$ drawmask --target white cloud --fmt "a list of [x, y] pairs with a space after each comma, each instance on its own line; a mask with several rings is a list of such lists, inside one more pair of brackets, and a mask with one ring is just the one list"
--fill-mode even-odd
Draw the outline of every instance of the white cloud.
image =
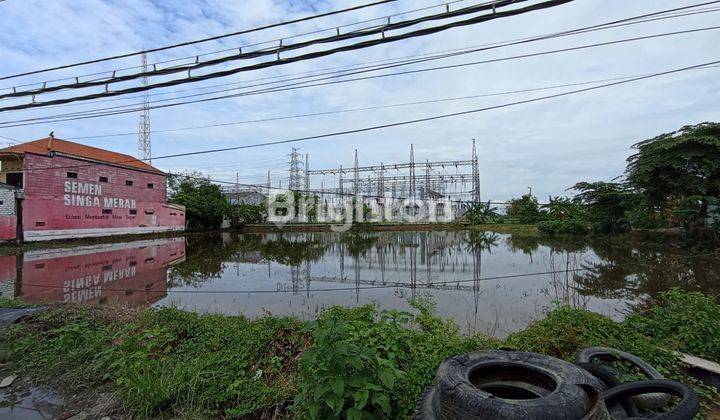
[[[529, 185], [541, 197], [559, 194], [579, 180], [608, 180], [622, 173], [632, 143], [687, 124], [718, 119], [717, 100], [720, 83], [716, 69], [694, 71], [557, 99], [462, 117], [336, 138], [298, 143], [315, 168], [352, 164], [353, 149], [358, 148], [362, 164], [407, 160], [410, 142], [416, 145], [416, 159], [468, 158], [472, 137], [478, 140], [483, 196], [499, 200], [522, 194]], [[717, 30], [499, 63], [224, 100], [151, 111], [152, 128], [161, 129], [502, 91], [660, 71], [716, 59]], [[293, 18], [348, 6], [348, 1], [288, 2], [265, 0], [234, 2], [218, 0], [189, 1], [111, 0], [10, 0], [0, 5], [0, 76], [35, 69], [205, 37]], [[594, 24], [658, 10], [689, 5], [692, 1], [646, 0], [615, 2], [584, 0], [543, 11], [369, 49], [178, 88], [220, 84], [499, 41]], [[390, 109], [153, 135], [153, 154], [160, 155], [303, 136], [372, 125], [524, 99], [545, 94], [533, 93]], [[247, 182], [261, 182], [268, 168], [279, 178], [290, 144], [154, 162], [163, 170], [200, 169], [230, 181], [237, 170]], [[514, 55], [617, 39], [715, 25], [718, 13], [709, 13], [484, 52], [432, 63], [438, 65]], [[405, 1], [320, 20], [152, 55], [150, 60], [163, 60], [268, 40], [432, 4], [436, 1]], [[0, 135], [29, 140], [44, 136], [53, 129], [60, 138], [115, 132], [134, 132], [137, 128], [137, 114], [0, 130]], [[135, 155], [136, 139], [130, 136], [85, 141], [97, 146]], [[100, 104], [86, 105], [1, 114], [1, 120], [89, 109]], [[83, 73], [109, 69], [107, 64], [82, 67]], [[76, 75], [77, 68], [51, 74], [52, 78]], [[120, 66], [137, 65], [137, 57], [119, 61]], [[37, 75], [21, 82], [43, 80], [51, 75]], [[129, 100], [101, 104], [114, 105], [136, 102]], [[11, 86], [15, 80], [5, 80], [0, 86]]]

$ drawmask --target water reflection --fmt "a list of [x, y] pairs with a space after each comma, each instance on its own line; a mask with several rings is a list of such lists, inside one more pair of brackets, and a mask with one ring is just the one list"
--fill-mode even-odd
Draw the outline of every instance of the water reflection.
[[152, 304], [167, 295], [167, 271], [169, 267], [184, 260], [185, 243], [183, 238], [165, 239], [35, 251], [28, 252], [21, 256], [0, 256], [0, 291], [3, 297], [17, 297], [31, 303], [54, 302], [99, 303], [118, 301], [130, 304]]
[[556, 301], [619, 318], [628, 310], [674, 285], [689, 290], [702, 290], [716, 295], [720, 292], [717, 255], [690, 255], [672, 247], [632, 243], [615, 238], [589, 241], [582, 238], [546, 238], [506, 235], [472, 230], [439, 232], [326, 233], [193, 235], [178, 238], [30, 252], [21, 257], [0, 257], [0, 292], [4, 296], [21, 296], [28, 301], [67, 301], [101, 303], [112, 300], [138, 304], [175, 305], [188, 310], [257, 316], [267, 313], [313, 318], [324, 305], [354, 306], [374, 302], [383, 308], [409, 309], [407, 298], [430, 295], [436, 303], [438, 315], [452, 318], [466, 331], [505, 335], [540, 317]]

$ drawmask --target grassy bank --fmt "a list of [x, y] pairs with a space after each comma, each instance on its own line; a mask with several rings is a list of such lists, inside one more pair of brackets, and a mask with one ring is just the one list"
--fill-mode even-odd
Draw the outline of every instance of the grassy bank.
[[[502, 341], [483, 336], [463, 336], [453, 323], [432, 316], [432, 305], [423, 299], [413, 302], [414, 312], [378, 311], [372, 306], [350, 309], [335, 307], [324, 310], [316, 322], [302, 322], [296, 319], [266, 317], [252, 320], [241, 316], [199, 315], [170, 308], [146, 310], [114, 307], [58, 306], [28, 322], [0, 329], [0, 363], [9, 371], [74, 392], [113, 392], [120, 398], [119, 412], [142, 417], [190, 417], [209, 416], [250, 417], [273, 416], [329, 418], [339, 413], [343, 418], [360, 418], [362, 413], [385, 418], [405, 418], [411, 414], [416, 398], [433, 377], [436, 368], [446, 357], [474, 350], [500, 347], [539, 352], [568, 359], [581, 347], [593, 345], [610, 346], [639, 355], [668, 376], [688, 382], [673, 351], [677, 350], [720, 361], [720, 305], [700, 294], [671, 291], [645, 312], [633, 314], [620, 323], [587, 311], [565, 307], [556, 308], [544, 319]], [[705, 413], [719, 396], [709, 389], [695, 384], [704, 397]]]

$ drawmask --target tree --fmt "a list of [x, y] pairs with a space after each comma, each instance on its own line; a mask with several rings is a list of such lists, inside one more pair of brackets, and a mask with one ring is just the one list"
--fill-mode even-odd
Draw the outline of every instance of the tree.
[[224, 217], [230, 218], [232, 214], [232, 209], [227, 199], [222, 193], [219, 185], [211, 183], [209, 179], [199, 172], [185, 174], [170, 175], [168, 181], [170, 202], [186, 206], [186, 221], [189, 229], [210, 230], [220, 228]]
[[586, 206], [585, 216], [595, 232], [603, 232], [603, 233], [623, 231], [628, 227], [625, 217], [625, 213], [630, 208], [635, 198], [633, 194], [626, 185], [619, 183], [597, 182], [581, 182], [570, 188], [579, 192], [573, 199]]
[[491, 207], [490, 200], [486, 204], [480, 203], [475, 203], [465, 212], [465, 217], [469, 223], [473, 225], [489, 223], [496, 223], [500, 216], [497, 207]]
[[507, 216], [518, 218], [521, 223], [526, 224], [532, 224], [537, 222], [541, 219], [541, 214], [537, 198], [529, 194], [525, 194], [521, 198], [510, 200], [510, 205], [507, 211]]
[[628, 164], [626, 172], [629, 183], [641, 191], [653, 204], [666, 210], [670, 204], [689, 199], [698, 201], [697, 219], [703, 221], [707, 218], [710, 200], [720, 196], [720, 123], [705, 123], [683, 127], [679, 130], [671, 133], [665, 133], [632, 146], [639, 151], [628, 158]]
[[577, 202], [565, 197], [555, 197], [549, 196], [549, 203], [542, 206], [541, 209], [546, 212], [550, 219], [555, 220], [568, 220], [579, 216], [581, 212], [581, 207]]

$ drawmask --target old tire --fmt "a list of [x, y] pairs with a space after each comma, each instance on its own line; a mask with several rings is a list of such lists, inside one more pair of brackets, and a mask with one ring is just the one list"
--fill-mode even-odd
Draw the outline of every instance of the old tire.
[[[494, 350], [465, 354], [445, 360], [437, 370], [436, 381], [437, 419], [455, 419], [534, 420], [559, 419], [576, 420], [587, 416], [594, 405], [593, 397], [586, 392], [589, 387], [595, 394], [604, 387], [598, 380], [576, 366], [555, 358], [534, 353]], [[528, 384], [523, 386], [517, 383]]]
[[611, 404], [621, 398], [631, 397], [649, 393], [661, 393], [665, 395], [674, 395], [682, 400], [668, 412], [662, 413], [655, 413], [652, 419], [671, 420], [691, 420], [699, 410], [699, 396], [688, 386], [679, 382], [667, 380], [646, 380], [648, 381], [629, 382], [610, 389], [602, 393], [603, 398], [607, 404]]
[[431, 385], [422, 393], [417, 402], [413, 417], [414, 420], [437, 420], [436, 405], [436, 394], [434, 385]]
[[[664, 379], [664, 376], [651, 365], [635, 355], [612, 348], [602, 347], [588, 347], [581, 350], [575, 355], [575, 363], [591, 363], [594, 359], [605, 362], [622, 361], [627, 361], [631, 363], [636, 367], [650, 380], [657, 380]], [[635, 405], [640, 408], [655, 410], [660, 409], [668, 405], [670, 401], [669, 395], [662, 393], [650, 393], [643, 395], [636, 395], [632, 400]]]
[[[617, 370], [613, 369], [609, 366], [604, 364], [584, 363], [576, 362], [575, 365], [583, 369], [601, 381], [604, 386], [603, 391], [614, 387], [620, 385], [619, 376]], [[639, 414], [635, 406], [630, 398], [620, 397], [612, 404], [606, 404], [607, 409], [614, 418], [638, 416]]]

